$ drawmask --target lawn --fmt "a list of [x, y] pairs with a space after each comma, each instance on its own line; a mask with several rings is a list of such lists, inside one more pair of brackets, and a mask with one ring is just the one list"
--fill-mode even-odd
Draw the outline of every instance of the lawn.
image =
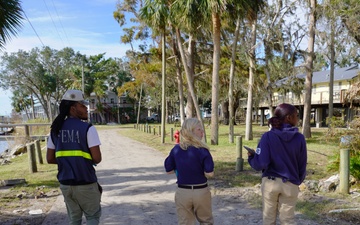
[[[241, 153], [243, 161], [243, 171], [237, 172], [236, 167], [237, 159], [239, 154], [236, 143], [237, 137], [234, 138], [234, 143], [229, 143], [229, 126], [219, 125], [219, 136], [218, 145], [210, 145], [210, 127], [205, 128], [207, 142], [210, 147], [210, 150], [215, 162], [215, 169], [217, 177], [234, 186], [246, 186], [259, 182], [259, 173], [254, 172], [249, 166], [247, 162], [247, 151], [242, 148]], [[332, 138], [327, 138], [327, 128], [312, 128], [312, 137], [307, 140], [308, 156], [308, 162], [307, 169], [308, 173], [306, 179], [311, 180], [316, 180], [328, 177], [332, 175], [328, 172], [327, 167], [329, 160], [329, 156], [335, 155], [339, 148], [339, 140]], [[171, 137], [171, 128], [174, 132], [181, 127], [176, 127], [172, 124], [166, 124], [166, 130], [165, 143], [161, 144], [161, 137], [159, 134], [160, 124], [148, 124], [150, 132], [144, 132], [148, 129], [142, 125], [137, 129], [132, 125], [122, 125], [122, 127], [127, 127], [133, 129], [120, 129], [119, 133], [143, 143], [160, 151], [167, 155], [174, 143]], [[261, 126], [253, 124], [253, 140], [248, 141], [244, 140], [245, 134], [245, 125], [238, 125], [234, 127], [234, 132], [235, 136], [241, 136], [241, 144], [255, 148], [262, 134], [268, 130], [268, 126]]]

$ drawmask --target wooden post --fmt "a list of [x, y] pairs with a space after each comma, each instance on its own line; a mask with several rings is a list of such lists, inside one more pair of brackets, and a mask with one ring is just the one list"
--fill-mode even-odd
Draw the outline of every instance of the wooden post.
[[43, 164], [42, 152], [41, 151], [40, 140], [36, 140], [35, 143], [36, 150], [38, 161], [39, 159], [39, 164]]
[[30, 144], [26, 144], [27, 151], [28, 155], [29, 163], [29, 168], [31, 173], [37, 172], [36, 158], [35, 155], [35, 148], [34, 143], [28, 143]]
[[156, 128], [154, 126], [153, 130], [153, 134], [156, 135]]
[[243, 167], [244, 159], [242, 157], [242, 136], [236, 136], [236, 144], [237, 156], [236, 167], [236, 171], [243, 171]]
[[174, 135], [173, 137], [174, 132], [174, 128], [171, 128], [170, 134], [171, 132], [170, 137], [171, 135], [171, 142], [175, 141], [174, 140]]
[[350, 150], [348, 149], [340, 149], [340, 173], [339, 190], [340, 192], [345, 194], [349, 194], [349, 178], [350, 172], [349, 174], [350, 158]]
[[161, 133], [161, 126], [158, 126], [159, 134], [159, 135], [163, 135]]
[[29, 127], [28, 125], [24, 125], [25, 131], [25, 135], [27, 140], [31, 139], [30, 138], [30, 134]]
[[45, 146], [47, 150], [47, 147], [49, 136], [48, 136], [46, 137], [45, 138]]
[[339, 185], [339, 192], [343, 193], [344, 194], [349, 194], [349, 190], [350, 162], [350, 147], [351, 137], [349, 136], [343, 136], [342, 138], [341, 136], [340, 146], [342, 147], [340, 150], [340, 166], [339, 171], [340, 169], [339, 178], [340, 178]]

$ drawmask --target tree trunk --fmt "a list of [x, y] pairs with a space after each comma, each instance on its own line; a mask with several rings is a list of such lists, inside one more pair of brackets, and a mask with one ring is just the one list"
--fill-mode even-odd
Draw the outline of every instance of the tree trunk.
[[177, 78], [177, 82], [179, 98], [179, 104], [180, 116], [181, 124], [184, 122], [185, 118], [185, 109], [184, 104], [185, 100], [184, 99], [183, 84], [183, 80], [181, 72], [180, 61], [181, 63], [181, 57], [178, 50], [176, 46], [176, 42], [173, 38], [172, 45], [173, 50], [175, 57], [176, 70]]
[[193, 74], [191, 74], [191, 72], [188, 66], [184, 50], [182, 46], [181, 39], [181, 37], [179, 29], [176, 29], [176, 34], [177, 38], [178, 46], [180, 53], [183, 65], [184, 65], [185, 72], [188, 83], [189, 90], [191, 94], [191, 97], [193, 101], [196, 111], [198, 118], [204, 131], [204, 140], [206, 143], [206, 136], [205, 129], [201, 115], [199, 104], [198, 104], [195, 92], [194, 84], [192, 81]]
[[252, 25], [251, 40], [251, 48], [249, 51], [249, 62], [250, 66], [249, 71], [249, 79], [248, 84], [249, 82], [248, 91], [247, 111], [246, 114], [246, 123], [245, 140], [251, 140], [253, 139], [252, 126], [252, 115], [253, 95], [253, 88], [255, 72], [256, 59], [255, 56], [256, 35], [256, 27], [257, 23], [255, 19]]
[[[195, 82], [194, 62], [195, 42], [192, 37], [192, 36], [189, 37], [188, 46], [188, 51], [187, 58], [186, 62], [189, 69], [189, 74], [192, 76], [188, 77], [192, 80], [188, 80], [188, 84], [190, 83], [190, 81], [193, 86]], [[188, 118], [190, 118], [195, 117], [196, 113], [195, 106], [195, 102], [197, 102], [197, 98], [196, 100], [193, 100], [191, 92], [189, 87], [188, 92], [188, 99], [186, 107], [186, 113]], [[194, 90], [195, 92], [195, 97], [196, 95], [196, 90]]]
[[240, 22], [240, 17], [238, 17], [236, 23], [236, 28], [235, 30], [233, 43], [232, 50], [231, 64], [230, 68], [229, 81], [229, 90], [228, 94], [229, 108], [229, 143], [234, 143], [234, 127], [235, 120], [234, 99], [234, 94], [233, 96], [234, 89], [233, 91], [234, 81], [235, 65], [236, 55], [237, 43], [239, 38]]
[[220, 27], [221, 29], [220, 17], [219, 13], [213, 13], [212, 15], [213, 31], [214, 52], [213, 53], [213, 63], [212, 86], [212, 102], [211, 125], [211, 144], [214, 145], [218, 145], [218, 131], [219, 127], [218, 120], [218, 115], [219, 93], [219, 78], [220, 56]]
[[[32, 114], [33, 119], [37, 119], [35, 117], [35, 111], [34, 102], [33, 95], [31, 95], [31, 100]], [[49, 117], [49, 114], [50, 115], [48, 109], [47, 112], [48, 110], [47, 116], [48, 114], [48, 119], [51, 121], [52, 121], [51, 118], [52, 117]], [[49, 99], [51, 98], [48, 97], [47, 99], [49, 100], [47, 101], [50, 105], [50, 100]]]
[[166, 92], [165, 94], [166, 86], [166, 47], [165, 43], [166, 39], [165, 34], [165, 28], [163, 28], [162, 37], [162, 100], [161, 119], [161, 142], [162, 144], [165, 143], [165, 132], [166, 114], [166, 106], [165, 108], [166, 102]]
[[101, 120], [101, 124], [107, 123], [106, 122], [106, 120], [104, 114], [104, 106], [101, 102], [101, 100], [99, 96], [96, 96], [97, 100], [98, 103], [97, 103], [99, 107], [98, 108], [98, 112]]
[[229, 113], [230, 115], [229, 106], [229, 102], [227, 101], [223, 101], [221, 104], [222, 117], [219, 119], [222, 120], [222, 124], [225, 125], [229, 125]]
[[331, 25], [330, 50], [331, 59], [330, 60], [330, 71], [329, 90], [329, 110], [328, 114], [329, 122], [328, 126], [331, 127], [331, 119], [333, 115], [333, 99], [334, 81], [334, 70], [335, 52], [334, 46], [335, 44], [335, 26], [334, 22], [335, 23], [333, 18], [331, 18]]
[[138, 108], [137, 117], [137, 125], [139, 125], [140, 119], [141, 105], [142, 94], [142, 90], [143, 84], [141, 83], [140, 93], [139, 98]]
[[266, 89], [268, 107], [271, 118], [273, 115], [273, 90], [272, 86], [271, 75], [269, 69], [269, 62], [270, 58], [269, 54], [271, 54], [270, 52], [270, 48], [267, 41], [264, 41], [265, 55], [265, 66], [264, 68], [267, 79]]
[[311, 105], [312, 83], [313, 68], [314, 52], [315, 35], [316, 21], [316, 4], [317, 4], [316, 0], [310, 0], [310, 5], [309, 28], [309, 34], [308, 49], [306, 61], [306, 72], [305, 89], [304, 108], [303, 125], [302, 132], [306, 139], [311, 137], [310, 117], [311, 111]]

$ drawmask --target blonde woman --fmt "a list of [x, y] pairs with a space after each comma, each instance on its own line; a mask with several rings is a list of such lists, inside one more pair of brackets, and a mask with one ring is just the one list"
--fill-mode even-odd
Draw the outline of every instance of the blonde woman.
[[211, 195], [207, 182], [207, 177], [213, 176], [214, 172], [214, 163], [208, 147], [202, 140], [203, 140], [204, 131], [199, 120], [195, 118], [190, 118], [185, 120], [180, 131], [180, 143], [175, 145], [166, 159], [164, 163], [165, 169], [168, 174], [176, 173], [178, 187], [175, 194], [175, 201], [179, 225], [192, 225], [196, 223], [196, 219], [201, 225], [212, 225], [213, 223]]

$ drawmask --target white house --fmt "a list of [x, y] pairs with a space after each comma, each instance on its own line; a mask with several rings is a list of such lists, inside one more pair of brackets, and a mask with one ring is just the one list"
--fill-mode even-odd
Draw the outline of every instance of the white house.
[[[320, 127], [325, 125], [327, 114], [328, 116], [329, 98], [330, 70], [313, 72], [312, 85], [312, 94], [311, 99], [313, 124]], [[354, 115], [354, 110], [350, 109], [345, 103], [345, 99], [344, 98], [347, 91], [354, 83], [359, 81], [360, 75], [360, 67], [357, 65], [347, 67], [334, 70], [333, 95], [333, 108], [344, 112], [345, 116], [345, 120], [350, 121]], [[273, 98], [273, 105], [275, 106], [284, 103], [289, 103], [297, 106], [300, 112], [300, 117], [302, 117], [302, 112], [304, 104], [304, 99], [305, 95], [304, 92], [298, 99], [292, 92], [288, 92], [285, 96], [278, 93], [274, 93]], [[263, 123], [264, 114], [264, 110], [268, 109], [267, 102], [263, 102], [259, 105], [262, 115], [262, 119], [261, 123]], [[305, 80], [306, 74], [300, 74], [296, 76]]]

